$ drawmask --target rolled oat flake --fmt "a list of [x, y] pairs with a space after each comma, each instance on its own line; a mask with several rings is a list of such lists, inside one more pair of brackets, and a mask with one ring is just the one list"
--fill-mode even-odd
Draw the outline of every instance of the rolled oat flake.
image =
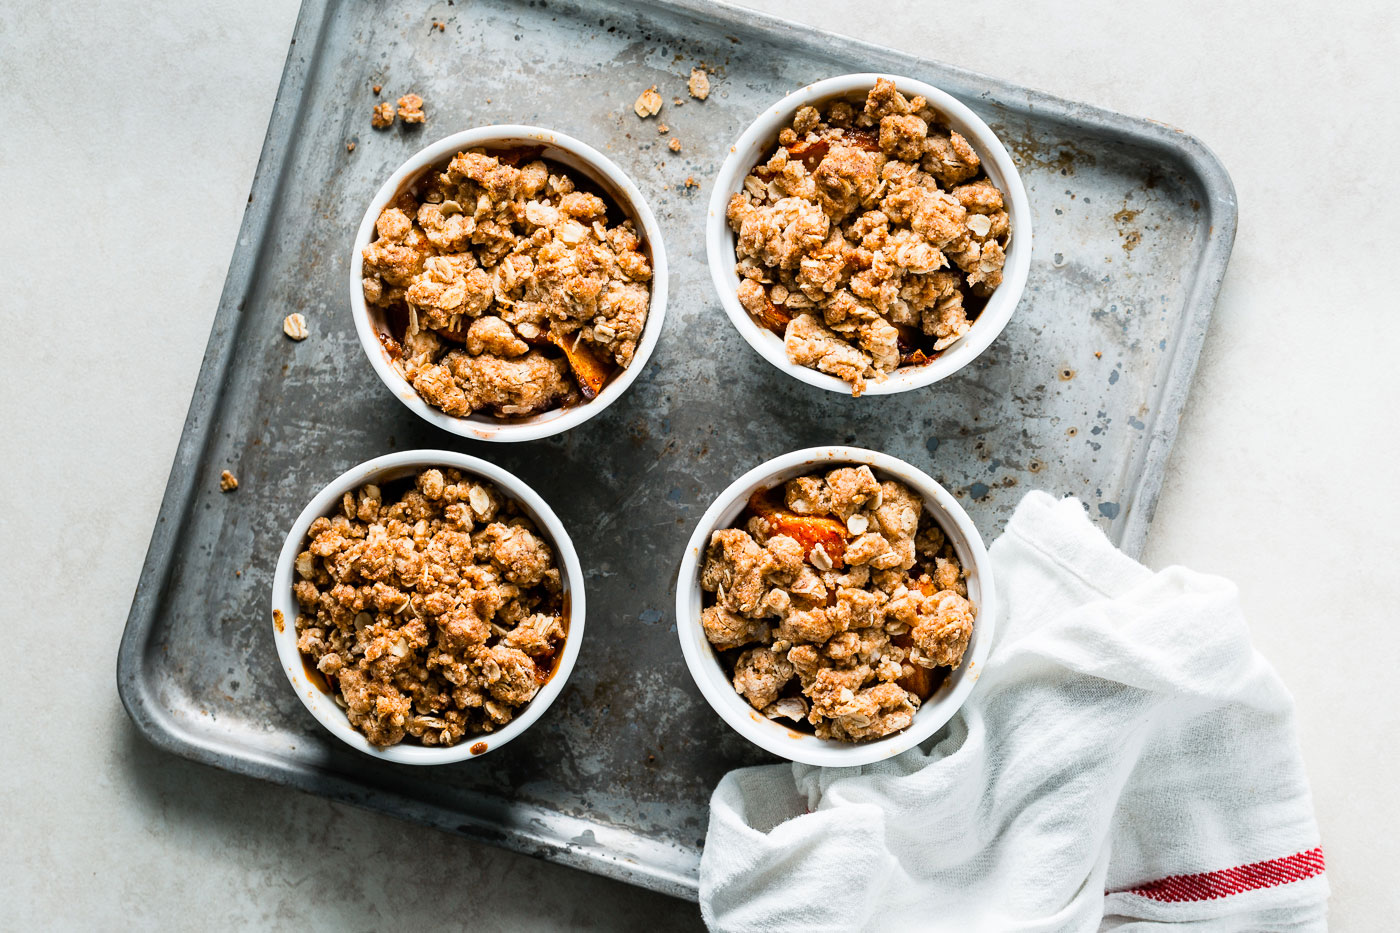
[[283, 332], [290, 338], [295, 341], [305, 340], [309, 334], [305, 318], [301, 313], [292, 313], [285, 318], [283, 324]]

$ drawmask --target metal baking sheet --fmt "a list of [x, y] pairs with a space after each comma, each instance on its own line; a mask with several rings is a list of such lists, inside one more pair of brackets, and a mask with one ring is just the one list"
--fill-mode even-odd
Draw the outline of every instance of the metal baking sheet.
[[[786, 450], [833, 441], [884, 450], [924, 467], [958, 495], [990, 541], [1028, 486], [1079, 496], [1111, 537], [1131, 552], [1140, 551], [1231, 244], [1237, 215], [1229, 177], [1201, 143], [1175, 129], [1062, 100], [962, 70], [699, 0], [661, 3], [488, 0], [424, 7], [414, 0], [368, 3], [305, 0], [221, 302], [120, 650], [117, 684], [137, 727], [157, 745], [198, 761], [379, 810], [677, 895], [694, 897], [709, 793], [725, 770], [766, 759], [714, 717], [687, 675], [674, 631], [672, 581], [688, 534], [713, 495], [743, 470]], [[762, 107], [805, 82], [855, 70], [917, 76], [962, 98], [994, 126], [1019, 162], [1034, 210], [1036, 242], [1029, 287], [1009, 328], [975, 364], [930, 390], [856, 401], [796, 383], [757, 357], [728, 323], [709, 284], [702, 239], [709, 184], [728, 145]], [[467, 442], [421, 423], [380, 385], [356, 341], [347, 305], [346, 264], [355, 226], [376, 186], [408, 155], [435, 137], [482, 123], [532, 123], [560, 129], [603, 150], [632, 175], [660, 218], [671, 263], [671, 303], [659, 349], [629, 393], [601, 417], [554, 439], [510, 447]], [[271, 642], [268, 603], [275, 557], [293, 517], [323, 484], [350, 465], [387, 451], [422, 446], [464, 449], [516, 471], [552, 503], [580, 548], [591, 611], [578, 668], [552, 710], [520, 740], [479, 760], [427, 769], [388, 765], [357, 754], [321, 731], [284, 681]], [[368, 125], [375, 83], [388, 99], [413, 90], [427, 99], [428, 125], [377, 132]], [[656, 83], [681, 154], [631, 112], [636, 95]], [[716, 69], [710, 100], [674, 106], [696, 61]], [[294, 344], [279, 329], [287, 312], [305, 313], [312, 337]], [[242, 480], [236, 493], [221, 494], [216, 478], [227, 467]]]

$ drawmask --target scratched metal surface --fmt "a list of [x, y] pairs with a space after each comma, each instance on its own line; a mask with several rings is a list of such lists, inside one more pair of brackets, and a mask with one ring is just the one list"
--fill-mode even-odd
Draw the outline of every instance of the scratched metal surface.
[[[673, 630], [673, 579], [686, 537], [713, 494], [754, 463], [794, 448], [833, 441], [882, 449], [926, 468], [959, 496], [990, 541], [1029, 486], [1079, 496], [1108, 534], [1135, 553], [1140, 548], [1235, 228], [1234, 196], [1225, 172], [1196, 140], [1169, 128], [1058, 100], [994, 80], [721, 6], [487, 0], [424, 9], [414, 0], [372, 3], [305, 2], [244, 223], [119, 657], [118, 684], [132, 718], [156, 744], [197, 759], [692, 898], [709, 792], [728, 768], [766, 760], [712, 716], [686, 672]], [[1034, 208], [1037, 241], [1029, 288], [1011, 325], [979, 362], [929, 391], [852, 401], [793, 382], [761, 360], [726, 322], [704, 269], [703, 218], [709, 183], [727, 146], [761, 107], [793, 87], [830, 74], [873, 69], [914, 75], [961, 96], [1000, 132], [1020, 164]], [[366, 201], [388, 172], [428, 140], [477, 124], [527, 122], [557, 128], [600, 147], [631, 174], [659, 216], [672, 266], [671, 302], [660, 348], [628, 395], [601, 417], [560, 437], [515, 447], [468, 443], [422, 424], [383, 389], [364, 358], [350, 323], [345, 284], [347, 252]], [[481, 759], [432, 770], [389, 766], [357, 755], [323, 734], [295, 698], [275, 662], [267, 606], [275, 557], [292, 518], [321, 485], [348, 466], [389, 450], [423, 446], [464, 449], [513, 469], [548, 498], [580, 547], [591, 612], [579, 664], [556, 706], [523, 738]], [[426, 127], [370, 130], [373, 83], [389, 97], [416, 90], [428, 101]], [[661, 116], [685, 147], [679, 156], [630, 111], [634, 97], [654, 83], [669, 103]], [[710, 100], [674, 106], [691, 64], [702, 60], [718, 69]], [[311, 339], [286, 341], [279, 322], [292, 309], [307, 315]], [[242, 479], [236, 494], [220, 494], [216, 476], [229, 467]]]

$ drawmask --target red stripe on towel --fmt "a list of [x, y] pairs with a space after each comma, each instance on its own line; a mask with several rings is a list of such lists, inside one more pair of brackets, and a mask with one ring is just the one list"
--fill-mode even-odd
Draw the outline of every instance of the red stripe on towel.
[[1188, 902], [1210, 900], [1250, 891], [1274, 887], [1302, 880], [1322, 874], [1326, 870], [1321, 846], [1283, 858], [1268, 860], [1224, 870], [1205, 873], [1172, 876], [1147, 883], [1124, 892], [1163, 902]]

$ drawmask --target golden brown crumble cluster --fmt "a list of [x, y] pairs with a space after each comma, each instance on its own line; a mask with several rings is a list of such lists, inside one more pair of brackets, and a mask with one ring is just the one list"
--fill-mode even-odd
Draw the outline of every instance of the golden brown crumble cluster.
[[761, 490], [750, 499], [743, 525], [714, 532], [701, 572], [701, 588], [715, 597], [701, 614], [702, 629], [732, 674], [735, 690], [766, 717], [810, 723], [818, 737], [847, 741], [870, 740], [902, 730], [950, 670], [959, 666], [971, 636], [977, 609], [969, 602], [962, 567], [940, 528], [924, 510], [922, 499], [900, 482], [878, 480], [867, 465], [792, 479], [780, 490]]
[[652, 269], [631, 219], [609, 219], [609, 203], [581, 186], [567, 170], [538, 158], [538, 150], [458, 152], [445, 172], [432, 172], [413, 190], [402, 193], [377, 219], [377, 239], [364, 249], [364, 294], [370, 306], [384, 309], [390, 332], [380, 336], [396, 367], [428, 403], [455, 417], [479, 411], [502, 416], [530, 415], [593, 398], [611, 377], [631, 363], [648, 315]]
[[690, 96], [703, 101], [708, 97], [711, 87], [708, 73], [702, 68], [693, 68], [689, 77], [687, 86]]
[[964, 137], [948, 128], [922, 96], [906, 99], [889, 79], [881, 78], [860, 106], [843, 100], [799, 109], [767, 162], [754, 168], [727, 207], [728, 224], [736, 232], [740, 302], [759, 324], [783, 336], [789, 360], [851, 382], [854, 395], [860, 395], [868, 378], [879, 380], [902, 365], [921, 365], [965, 335], [983, 302], [1000, 284], [1010, 230], [1002, 192], [983, 174], [981, 160]]
[[644, 119], [655, 115], [662, 109], [663, 101], [656, 85], [652, 85], [640, 94], [635, 102], [633, 108], [638, 117]]
[[405, 124], [420, 124], [425, 122], [426, 116], [423, 110], [424, 101], [420, 95], [410, 93], [399, 98], [398, 103], [397, 115]]
[[[399, 98], [397, 113], [393, 104], [386, 101], [374, 105], [371, 118], [372, 126], [377, 129], [386, 129], [392, 126], [396, 116], [406, 124], [423, 124], [427, 118], [423, 110], [424, 102], [419, 94], [409, 93]], [[373, 88], [374, 94], [378, 95], [383, 87], [376, 84]], [[352, 152], [354, 147], [350, 143], [349, 147]]]
[[427, 469], [391, 502], [375, 484], [345, 495], [338, 513], [312, 523], [306, 548], [296, 558], [297, 646], [309, 664], [322, 674], [352, 724], [377, 746], [393, 745], [410, 736], [429, 746], [453, 745], [469, 735], [491, 732], [510, 722], [550, 677], [566, 634], [560, 573], [551, 547], [518, 508], [490, 484], [469, 479], [456, 470]]

